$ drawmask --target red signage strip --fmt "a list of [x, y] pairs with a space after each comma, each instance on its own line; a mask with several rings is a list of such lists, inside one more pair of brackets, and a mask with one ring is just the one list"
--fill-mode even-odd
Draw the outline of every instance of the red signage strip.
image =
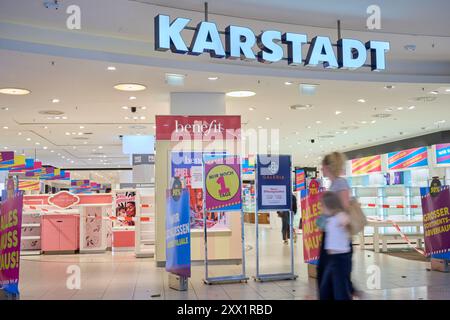
[[241, 116], [227, 116], [156, 116], [156, 140], [168, 140], [179, 141], [183, 139], [220, 140], [236, 140], [240, 139], [241, 121]]

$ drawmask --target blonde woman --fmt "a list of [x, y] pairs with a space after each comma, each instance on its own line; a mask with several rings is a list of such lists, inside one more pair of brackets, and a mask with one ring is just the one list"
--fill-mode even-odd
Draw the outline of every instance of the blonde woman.
[[[346, 179], [342, 176], [344, 173], [346, 158], [342, 153], [334, 152], [325, 156], [322, 162], [322, 172], [323, 176], [331, 180], [331, 184], [328, 191], [335, 193], [337, 195], [344, 210], [348, 208], [350, 201], [350, 188]], [[323, 232], [323, 237], [318, 266], [318, 272], [317, 276], [319, 289], [322, 281], [322, 278], [328, 255], [324, 247], [325, 242], [326, 232]], [[323, 214], [318, 221], [318, 226], [323, 230], [325, 230], [325, 226], [327, 215]], [[351, 294], [354, 290], [350, 282]], [[327, 297], [321, 297], [321, 299], [327, 299]]]

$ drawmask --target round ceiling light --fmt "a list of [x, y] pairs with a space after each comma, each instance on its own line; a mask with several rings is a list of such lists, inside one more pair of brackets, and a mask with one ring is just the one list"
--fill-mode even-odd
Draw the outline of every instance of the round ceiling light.
[[115, 89], [121, 91], [142, 91], [146, 89], [147, 88], [145, 85], [133, 83], [121, 83], [114, 86]]
[[30, 93], [31, 93], [31, 91], [26, 89], [16, 88], [1, 88], [0, 91], [0, 93], [4, 94], [13, 95], [26, 95]]
[[228, 95], [226, 96], [242, 98], [245, 97], [250, 97], [256, 95], [256, 93], [252, 91], [232, 91], [225, 94]]

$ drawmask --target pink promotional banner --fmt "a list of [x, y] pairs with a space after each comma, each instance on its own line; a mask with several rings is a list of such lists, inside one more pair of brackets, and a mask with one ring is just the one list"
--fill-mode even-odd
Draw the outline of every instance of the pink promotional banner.
[[443, 187], [429, 188], [421, 188], [421, 200], [423, 216], [425, 251], [426, 255], [446, 253], [450, 251], [450, 213], [449, 209], [450, 205], [450, 191], [449, 186], [441, 186]]
[[205, 207], [206, 211], [237, 211], [241, 210], [242, 201], [241, 200], [241, 176], [240, 172], [241, 166], [240, 161], [240, 157], [220, 154], [221, 155], [204, 155], [205, 199]]
[[11, 293], [18, 294], [19, 271], [21, 236], [22, 215], [23, 203], [23, 192], [15, 192], [13, 197], [8, 198], [1, 202], [0, 217], [0, 236], [1, 240], [0, 245], [0, 286], [1, 286]]

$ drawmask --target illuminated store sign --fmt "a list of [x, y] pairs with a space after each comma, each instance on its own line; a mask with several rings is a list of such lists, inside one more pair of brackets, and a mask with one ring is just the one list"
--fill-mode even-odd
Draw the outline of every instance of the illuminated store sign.
[[[287, 47], [287, 61], [289, 65], [295, 65], [316, 66], [321, 64], [326, 68], [333, 68], [356, 69], [364, 66], [368, 56], [370, 57], [370, 64], [372, 71], [386, 70], [385, 55], [390, 48], [389, 42], [379, 41], [369, 41], [365, 43], [358, 40], [345, 38], [339, 39], [336, 45], [337, 49], [337, 56], [335, 53], [330, 38], [325, 36], [314, 36], [309, 43], [306, 34], [302, 34], [267, 30], [256, 36], [250, 28], [231, 25], [225, 28], [225, 46], [223, 43], [216, 25], [211, 22], [202, 21], [195, 28], [187, 27], [191, 19], [183, 18], [175, 18], [171, 23], [169, 15], [157, 15], [155, 19], [155, 51], [170, 51], [181, 54], [198, 55], [207, 52], [213, 58], [239, 59], [252, 61], [257, 60], [263, 63], [270, 63], [277, 62], [283, 59], [284, 50], [282, 44]], [[185, 30], [191, 30], [195, 31], [190, 44], [186, 44], [181, 34]], [[302, 47], [309, 44], [307, 56], [303, 58]], [[255, 45], [261, 50], [255, 53], [253, 49]]]

